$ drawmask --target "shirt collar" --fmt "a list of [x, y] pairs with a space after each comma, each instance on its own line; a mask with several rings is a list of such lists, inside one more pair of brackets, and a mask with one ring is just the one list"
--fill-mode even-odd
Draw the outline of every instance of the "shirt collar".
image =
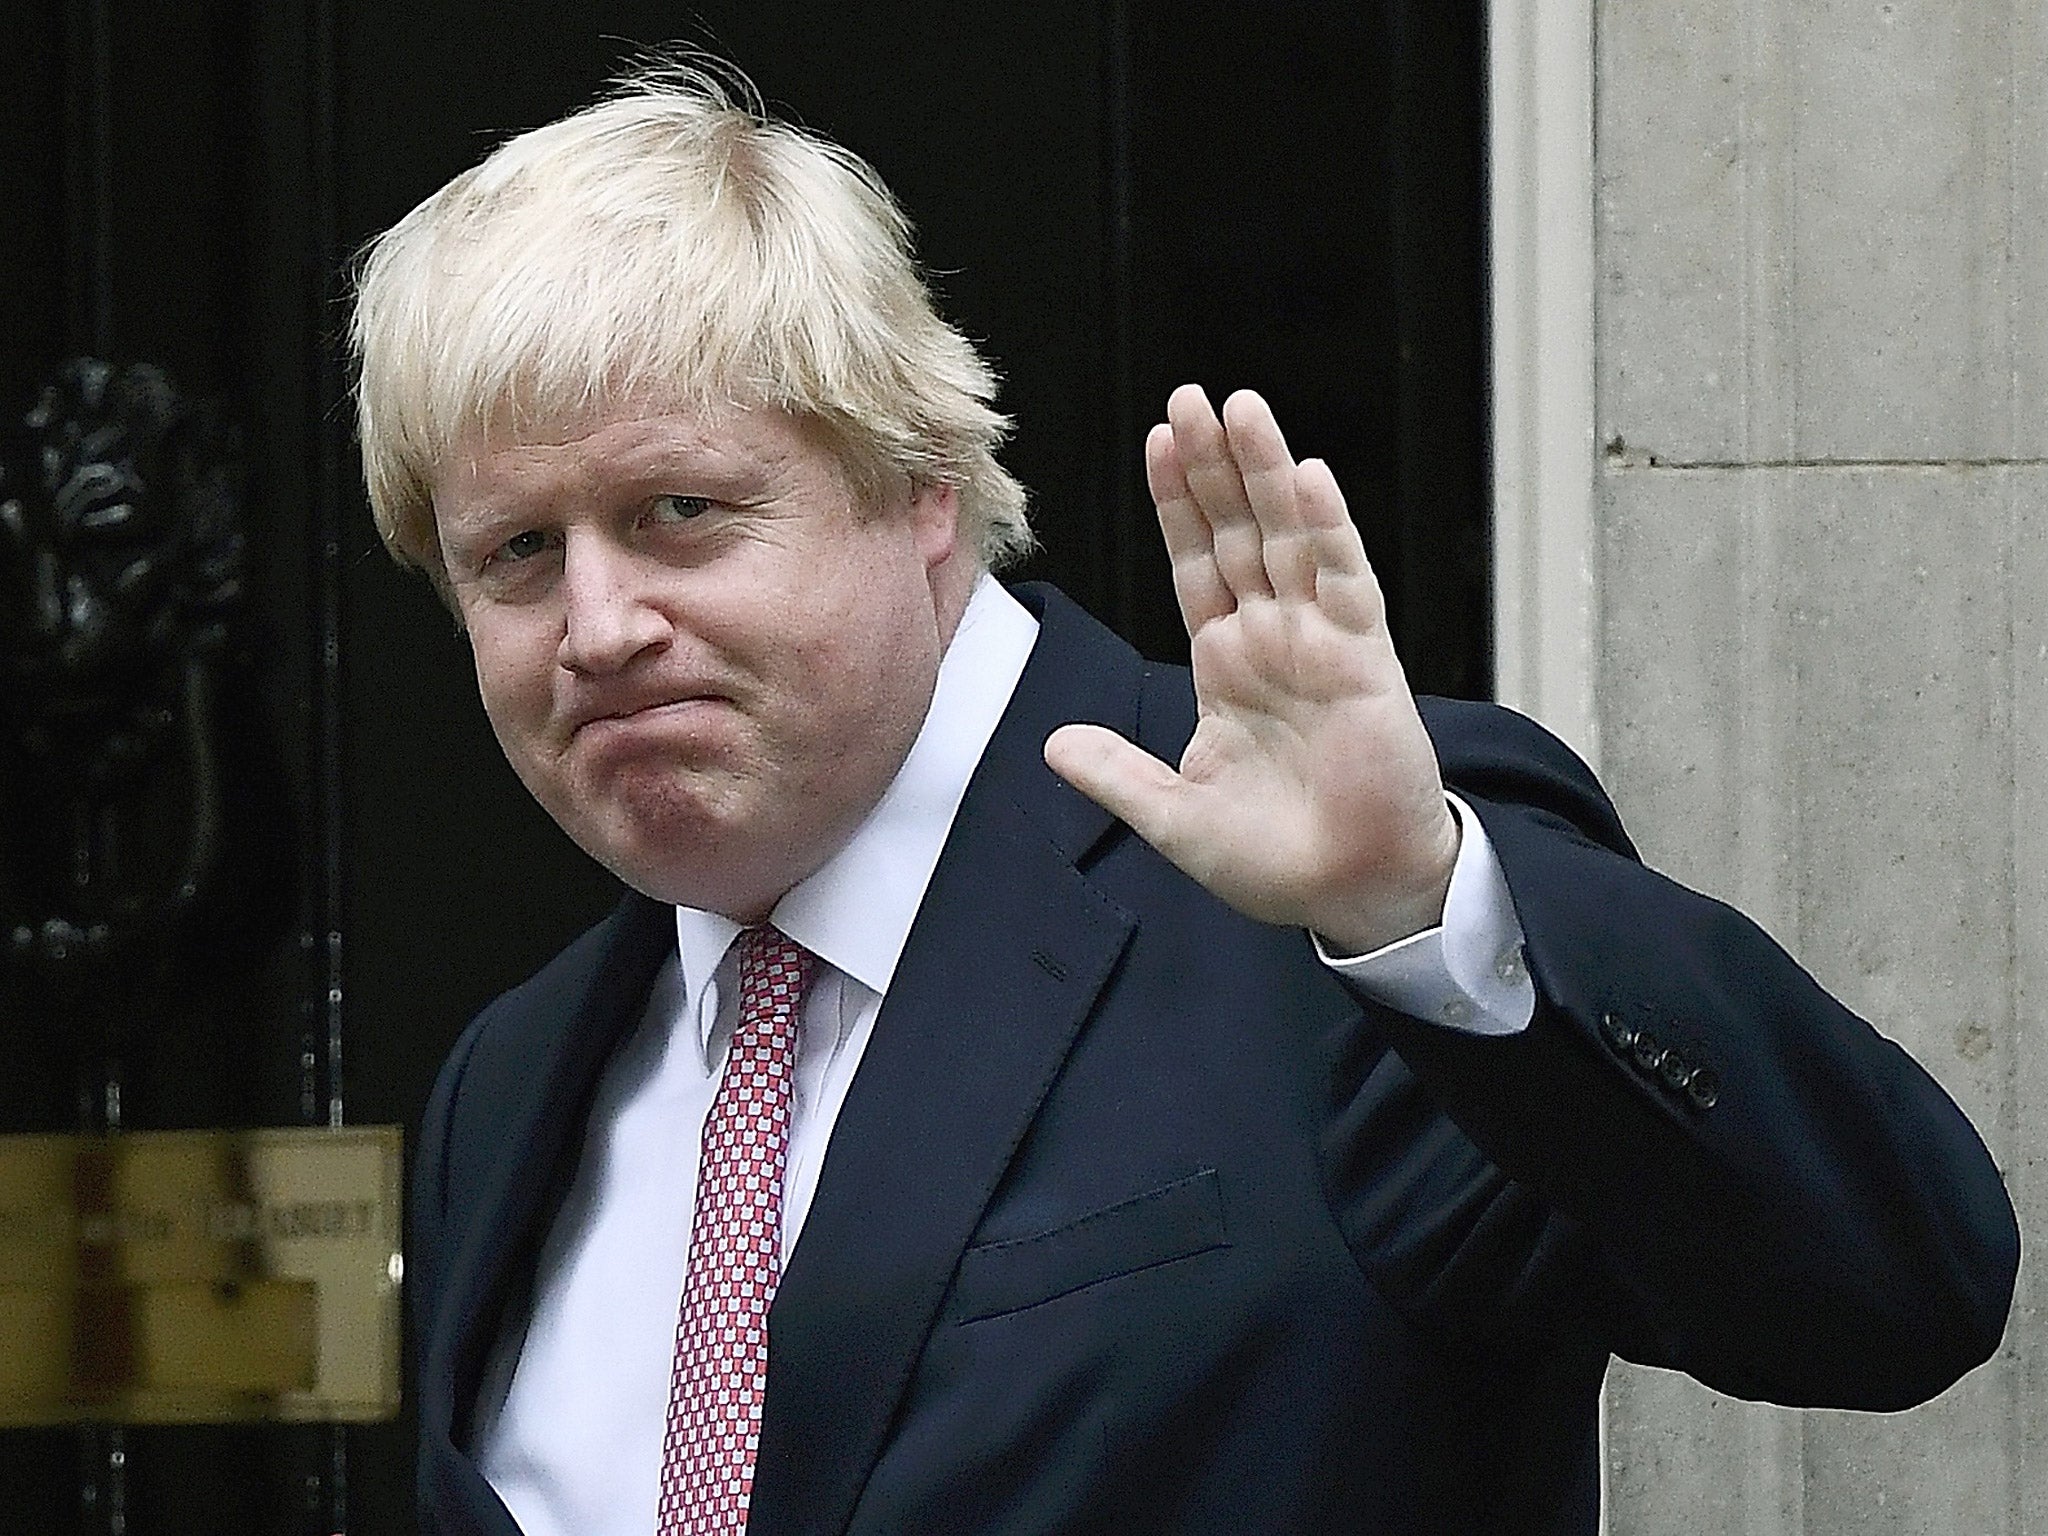
[[[1037, 636], [1037, 621], [997, 581], [982, 573], [942, 661], [931, 703], [917, 737], [888, 789], [837, 854], [781, 898], [770, 921], [830, 965], [878, 995], [884, 996], [967, 786], [1011, 697]], [[685, 907], [677, 909], [678, 950], [684, 988], [684, 1019], [694, 1021], [699, 1045], [708, 1052], [716, 1010], [703, 1007], [705, 994], [740, 925], [716, 913]]]

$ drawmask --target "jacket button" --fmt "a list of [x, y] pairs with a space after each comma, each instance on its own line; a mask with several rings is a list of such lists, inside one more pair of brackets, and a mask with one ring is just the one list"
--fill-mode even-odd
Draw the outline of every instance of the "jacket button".
[[1701, 1066], [1692, 1072], [1686, 1086], [1686, 1093], [1691, 1102], [1702, 1110], [1712, 1109], [1718, 1101], [1719, 1085], [1717, 1074], [1709, 1067]]
[[1627, 1053], [1635, 1044], [1635, 1033], [1619, 1015], [1608, 1011], [1600, 1017], [1600, 1030], [1612, 1049], [1619, 1053]]
[[1633, 1058], [1638, 1067], [1646, 1073], [1655, 1073], [1662, 1067], [1665, 1053], [1652, 1031], [1645, 1028], [1636, 1032], [1633, 1047]]
[[1674, 1048], [1665, 1053], [1660, 1069], [1662, 1079], [1666, 1086], [1675, 1092], [1687, 1089], [1694, 1071], [1693, 1064], [1682, 1051]]

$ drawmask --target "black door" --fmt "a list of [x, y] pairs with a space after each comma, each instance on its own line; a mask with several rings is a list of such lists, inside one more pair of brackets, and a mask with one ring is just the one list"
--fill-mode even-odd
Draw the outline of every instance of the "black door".
[[[946, 311], [997, 360], [1018, 430], [1007, 461], [1030, 488], [1043, 550], [1034, 565], [1156, 656], [1185, 654], [1140, 470], [1139, 441], [1178, 381], [1266, 392], [1298, 452], [1327, 457], [1351, 497], [1417, 688], [1484, 697], [1489, 674], [1480, 0], [1297, 0], [1260, 7], [1127, 0], [841, 5], [782, 0], [662, 4], [199, 0], [153, 8], [90, 0], [19, 0], [0, 15], [0, 410], [18, 419], [63, 358], [80, 352], [159, 365], [189, 397], [211, 402], [240, 469], [246, 591], [221, 668], [231, 702], [210, 712], [226, 773], [226, 890], [165, 963], [80, 992], [18, 963], [0, 974], [0, 1131], [103, 1129], [115, 1087], [121, 1127], [414, 1122], [440, 1057], [470, 1014], [609, 905], [612, 886], [531, 804], [501, 761], [475, 698], [462, 643], [422, 582], [388, 567], [360, 502], [337, 348], [347, 255], [498, 139], [578, 105], [640, 49], [683, 40], [737, 60], [775, 106], [870, 158], [911, 211]], [[0, 1430], [0, 1534], [409, 1531], [409, 1424], [361, 1427]], [[17, 761], [0, 789], [0, 938], [44, 916], [64, 838], [19, 831], [51, 816], [50, 787]], [[185, 801], [167, 789], [167, 814], [136, 817], [135, 856], [160, 859]]]

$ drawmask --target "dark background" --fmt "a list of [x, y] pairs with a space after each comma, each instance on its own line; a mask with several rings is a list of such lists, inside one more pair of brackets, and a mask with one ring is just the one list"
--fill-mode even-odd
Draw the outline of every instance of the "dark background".
[[[338, 348], [348, 253], [498, 141], [581, 103], [640, 48], [681, 39], [736, 59], [774, 107], [866, 155], [911, 211], [945, 312], [997, 361], [1018, 430], [1005, 461], [1030, 486], [1043, 553], [1033, 565], [1156, 656], [1185, 655], [1139, 467], [1141, 437], [1179, 381], [1266, 392], [1299, 454], [1327, 457], [1346, 489], [1388, 596], [1396, 639], [1418, 689], [1483, 697], [1488, 690], [1481, 0], [1293, 0], [1260, 8], [1134, 0], [966, 6], [919, 0], [855, 7], [776, 0], [713, 4], [194, 0], [152, 8], [91, 0], [17, 0], [0, 8], [0, 411], [18, 414], [59, 359], [82, 350], [165, 365], [186, 390], [216, 399], [244, 433], [256, 609], [250, 654], [277, 791], [236, 807], [255, 839], [289, 849], [290, 892], [246, 920], [281, 937], [252, 968], [180, 981], [136, 1005], [145, 1036], [123, 1064], [127, 1126], [414, 1122], [440, 1057], [475, 1007], [526, 973], [611, 902], [612, 885], [533, 807], [500, 759], [472, 690], [463, 643], [424, 585], [381, 555], [359, 494]], [[106, 1435], [66, 1430], [0, 1433], [0, 1533], [108, 1532], [107, 1501], [119, 1492], [132, 1533], [409, 1531], [409, 1424], [360, 1430], [129, 1430], [120, 1489], [109, 1484]], [[77, 1129], [101, 1063], [49, 998], [0, 983], [0, 1131]]]

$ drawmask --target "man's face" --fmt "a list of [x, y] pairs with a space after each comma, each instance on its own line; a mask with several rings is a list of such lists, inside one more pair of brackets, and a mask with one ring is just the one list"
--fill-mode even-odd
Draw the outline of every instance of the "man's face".
[[754, 921], [836, 850], [885, 791], [920, 728], [948, 642], [975, 578], [972, 559], [956, 545], [957, 511], [952, 491], [901, 484], [874, 506], [858, 505], [841, 466], [814, 426], [773, 410], [623, 408], [527, 441], [480, 440], [455, 453], [434, 484], [435, 517], [455, 600], [468, 630], [485, 709], [513, 768], [542, 805], [584, 849], [645, 894]]

